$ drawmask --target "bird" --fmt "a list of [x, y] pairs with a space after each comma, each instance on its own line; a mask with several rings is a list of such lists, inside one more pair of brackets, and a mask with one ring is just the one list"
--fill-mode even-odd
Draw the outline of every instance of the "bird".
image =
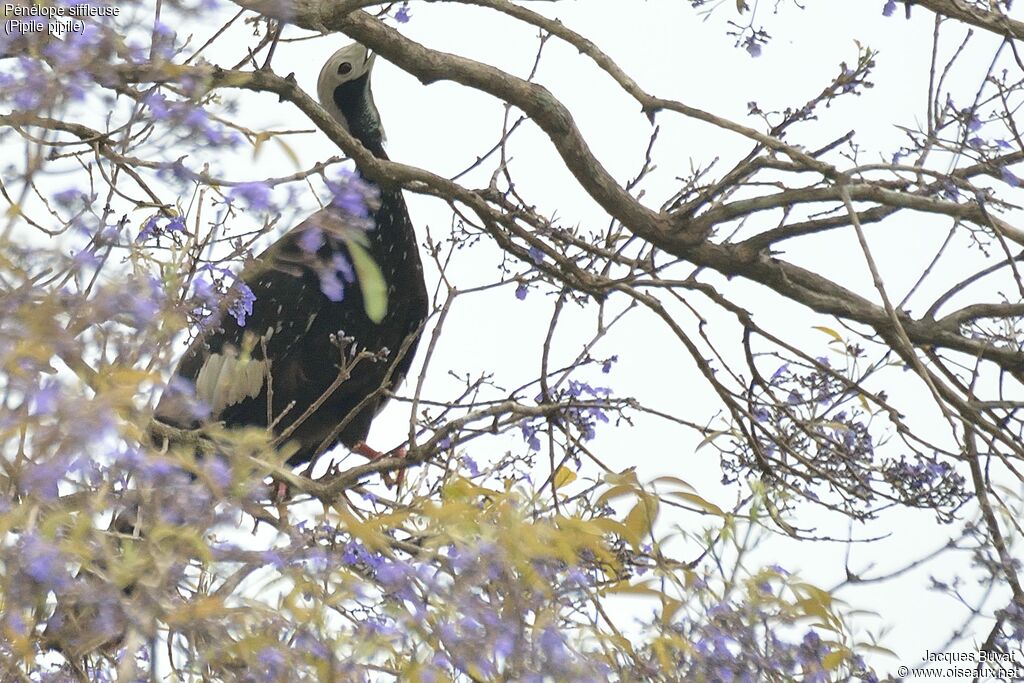
[[[207, 414], [199, 415], [172, 392], [165, 391], [153, 415], [158, 421], [183, 430], [221, 421], [226, 427], [267, 427], [291, 451], [285, 463], [293, 467], [306, 464], [340, 443], [351, 451], [373, 458], [382, 454], [365, 444], [371, 423], [409, 371], [428, 310], [428, 296], [414, 228], [400, 186], [383, 184], [367, 210], [374, 224], [366, 230], [352, 226], [362, 219], [344, 202], [335, 202], [296, 225], [242, 269], [237, 278], [253, 296], [250, 313], [241, 320], [220, 309], [186, 349], [170, 381], [189, 386]], [[372, 95], [370, 80], [376, 54], [355, 42], [336, 51], [323, 66], [317, 82], [317, 94], [322, 107], [376, 158], [386, 160], [384, 129]]]

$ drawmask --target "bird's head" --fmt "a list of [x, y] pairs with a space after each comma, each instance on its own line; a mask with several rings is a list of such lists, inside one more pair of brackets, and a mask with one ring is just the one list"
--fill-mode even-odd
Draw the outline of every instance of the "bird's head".
[[317, 86], [318, 97], [322, 106], [343, 126], [366, 146], [372, 149], [379, 147], [383, 141], [384, 136], [379, 114], [374, 103], [370, 85], [371, 72], [376, 56], [360, 43], [353, 43], [338, 50], [327, 60], [320, 73]]

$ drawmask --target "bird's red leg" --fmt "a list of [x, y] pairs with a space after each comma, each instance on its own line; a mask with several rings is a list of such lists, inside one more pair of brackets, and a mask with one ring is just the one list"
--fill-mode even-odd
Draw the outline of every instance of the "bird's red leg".
[[277, 509], [280, 520], [287, 520], [287, 502], [290, 497], [290, 488], [286, 482], [275, 479], [272, 479], [272, 484], [271, 499]]
[[[404, 458], [406, 455], [406, 448], [401, 446], [387, 453], [383, 453], [371, 447], [362, 440], [353, 446], [351, 451], [363, 456], [372, 461], [387, 457]], [[384, 474], [384, 481], [390, 487], [394, 486], [400, 488], [404, 480], [405, 468], [399, 470], [395, 476], [391, 476], [391, 473]]]

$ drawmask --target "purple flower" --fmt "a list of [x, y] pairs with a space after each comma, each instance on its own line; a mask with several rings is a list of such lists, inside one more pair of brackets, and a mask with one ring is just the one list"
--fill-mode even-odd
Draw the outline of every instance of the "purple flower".
[[224, 459], [219, 457], [215, 457], [210, 459], [205, 469], [210, 478], [216, 486], [222, 489], [227, 488], [232, 483], [232, 472], [230, 467]]
[[32, 414], [37, 416], [40, 415], [50, 415], [54, 413], [58, 406], [58, 401], [60, 393], [60, 385], [55, 381], [47, 380], [33, 396], [33, 403]]
[[262, 649], [257, 655], [257, 662], [262, 670], [263, 680], [271, 681], [280, 680], [286, 674], [287, 661], [286, 657], [277, 647], [267, 646]]
[[170, 26], [158, 20], [154, 22], [153, 31], [154, 35], [167, 37], [168, 36], [172, 37], [176, 34]]
[[528, 420], [525, 419], [520, 422], [520, 427], [524, 440], [526, 440], [531, 450], [538, 451], [541, 449], [541, 443], [537, 435], [538, 427], [530, 424]]
[[142, 229], [137, 236], [135, 242], [139, 243], [144, 241], [155, 235], [158, 231], [158, 219], [156, 215], [148, 219], [144, 224]]
[[145, 222], [135, 241], [137, 243], [143, 242], [151, 237], [159, 235], [165, 232], [184, 232], [185, 228], [183, 216], [174, 216], [163, 229], [159, 225], [159, 216], [154, 215]]
[[42, 102], [42, 91], [24, 87], [18, 90], [14, 95], [13, 102], [16, 110], [26, 111], [38, 108]]
[[187, 168], [180, 159], [175, 161], [162, 164], [158, 174], [162, 179], [166, 179], [170, 178], [180, 182], [191, 181], [196, 177], [194, 173]]
[[211, 281], [206, 277], [198, 277], [193, 282], [193, 296], [202, 300], [203, 305], [214, 306], [219, 299], [219, 293], [216, 289]]
[[361, 544], [355, 541], [349, 541], [344, 547], [341, 558], [343, 563], [350, 565], [356, 564], [364, 559], [368, 554]]
[[331, 265], [335, 272], [340, 276], [343, 281], [350, 283], [355, 282], [355, 272], [348, 258], [342, 252], [337, 252], [332, 257]]
[[139, 279], [137, 278], [126, 283], [128, 287], [125, 293], [125, 298], [118, 302], [123, 310], [125, 310], [130, 314], [135, 327], [142, 328], [154, 320], [159, 312], [165, 297], [165, 293], [160, 283], [152, 276]]
[[199, 135], [212, 145], [220, 145], [230, 141], [223, 133], [221, 129], [210, 121], [207, 113], [200, 106], [194, 106], [189, 108], [183, 120], [183, 124], [191, 128], [193, 134]]
[[376, 200], [380, 192], [361, 178], [357, 173], [347, 170], [343, 170], [336, 181], [328, 181], [328, 186], [333, 193], [332, 205], [340, 209], [351, 216], [359, 218], [367, 218], [370, 214], [370, 202]]
[[892, 16], [896, 9], [896, 4], [895, 0], [887, 0], [883, 8], [882, 12], [883, 16], [888, 17]]
[[536, 246], [531, 246], [529, 249], [529, 257], [533, 260], [535, 264], [540, 264], [545, 261], [546, 256], [542, 249]]
[[398, 10], [395, 15], [396, 21], [400, 23], [406, 23], [410, 20], [411, 16], [408, 5], [407, 3], [404, 3]]
[[376, 570], [376, 578], [383, 584], [387, 586], [397, 586], [405, 580], [407, 573], [404, 567], [399, 562], [383, 562]]
[[345, 290], [345, 286], [337, 271], [329, 268], [324, 268], [319, 271], [321, 291], [331, 302], [341, 302], [344, 298]]
[[613, 355], [605, 360], [602, 366], [602, 374], [609, 374], [613, 364], [618, 361], [618, 355]]
[[778, 379], [787, 371], [789, 367], [789, 363], [787, 362], [780, 366], [773, 374], [770, 379], [770, 383], [774, 383]]
[[97, 255], [96, 252], [90, 249], [84, 249], [74, 254], [72, 258], [74, 265], [80, 268], [89, 267], [98, 268], [102, 261]]
[[515, 296], [519, 301], [525, 300], [528, 294], [529, 288], [525, 283], [519, 283], [515, 291]]
[[316, 253], [324, 243], [322, 230], [316, 227], [312, 227], [302, 231], [297, 238], [298, 245], [307, 253]]
[[53, 457], [26, 466], [21, 477], [21, 489], [27, 494], [44, 501], [52, 501], [57, 499], [59, 495], [59, 484], [68, 472], [68, 459], [61, 457]]
[[548, 627], [542, 632], [539, 641], [540, 646], [546, 658], [551, 665], [558, 667], [564, 667], [568, 662], [569, 656], [564, 644], [562, 636], [553, 628]]
[[762, 47], [753, 35], [747, 38], [746, 38], [743, 44], [745, 49], [751, 57], [756, 58], [761, 56], [762, 52]]
[[1009, 168], [1003, 167], [1001, 170], [1001, 177], [1004, 182], [1011, 186], [1015, 187], [1020, 186], [1021, 183], [1020, 180]]
[[461, 459], [463, 466], [465, 466], [470, 476], [475, 477], [479, 475], [479, 468], [475, 461], [468, 456], [462, 456]]
[[159, 121], [164, 121], [172, 117], [172, 112], [171, 108], [168, 104], [167, 99], [162, 93], [155, 91], [145, 97], [143, 101], [149, 110], [154, 120]]
[[251, 314], [256, 297], [248, 285], [243, 282], [238, 281], [235, 286], [237, 287], [239, 295], [232, 301], [228, 311], [235, 319], [240, 327], [244, 327], [247, 316]]
[[228, 194], [229, 199], [234, 200], [240, 198], [246, 201], [248, 208], [259, 211], [265, 211], [271, 207], [271, 189], [265, 182], [244, 182], [233, 187]]
[[500, 658], [506, 659], [514, 654], [515, 646], [515, 639], [512, 634], [506, 633], [498, 634], [493, 643], [493, 650], [495, 655]]
[[59, 549], [50, 541], [39, 537], [34, 532], [23, 537], [20, 550], [20, 560], [25, 574], [38, 583], [48, 588], [58, 590], [69, 585], [70, 579], [66, 561]]
[[54, 201], [60, 206], [64, 208], [71, 208], [75, 202], [79, 201], [86, 198], [82, 191], [76, 188], [67, 188], [54, 194], [53, 197]]

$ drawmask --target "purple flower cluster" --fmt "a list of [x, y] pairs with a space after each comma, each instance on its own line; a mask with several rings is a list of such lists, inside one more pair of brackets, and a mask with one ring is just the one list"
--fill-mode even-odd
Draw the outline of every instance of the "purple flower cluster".
[[879, 494], [875, 460], [876, 440], [870, 429], [870, 416], [864, 413], [852, 390], [831, 367], [829, 359], [822, 357], [814, 364], [798, 367], [793, 363], [784, 363], [773, 372], [763, 395], [750, 406], [750, 423], [745, 429], [753, 439], [731, 439], [728, 446], [723, 448], [723, 482], [730, 483], [745, 480], [749, 473], [764, 473], [766, 467], [778, 478], [813, 501], [819, 501], [826, 490], [838, 495], [839, 505], [851, 515], [870, 515], [870, 505]]
[[[18, 50], [19, 56], [4, 67], [4, 73], [0, 75], [0, 101], [18, 111], [35, 112], [45, 108], [49, 110], [67, 103], [81, 101], [107, 67], [102, 55], [105, 50], [112, 49], [114, 42], [105, 28], [88, 22], [81, 31], [71, 32], [60, 40], [48, 40], [42, 49], [34, 52], [23, 48]], [[47, 32], [31, 32], [20, 37], [32, 43]], [[30, 18], [26, 20], [46, 23], [44, 18]], [[17, 22], [9, 21], [8, 28], [17, 28]], [[28, 54], [39, 54], [29, 58]]]
[[[143, 100], [150, 118], [179, 132], [180, 142], [207, 147], [234, 147], [243, 140], [237, 132], [229, 132], [220, 124], [214, 121], [206, 110], [200, 105], [190, 100], [172, 100], [158, 90], [153, 90]], [[245, 194], [258, 195], [258, 191], [247, 188]]]
[[[877, 683], [877, 678], [859, 657], [847, 655], [845, 662], [828, 663], [826, 658], [834, 652], [843, 652], [825, 643], [816, 630], [807, 630], [794, 639], [780, 635], [787, 630], [799, 632], [786, 614], [770, 601], [750, 597], [742, 602], [717, 602], [706, 608], [705, 614], [685, 616], [666, 627], [675, 638], [666, 642], [687, 642], [690, 646], [673, 650], [672, 655], [680, 679], [751, 683], [770, 680], [797, 680], [824, 683], [831, 681], [859, 681], [863, 683]], [[648, 652], [649, 666], [643, 673], [651, 673], [662, 670], [654, 652]], [[666, 628], [653, 623], [652, 628], [659, 630]]]
[[[592, 440], [596, 435], [596, 427], [598, 423], [610, 423], [607, 412], [612, 391], [607, 387], [595, 387], [586, 382], [570, 379], [566, 383], [566, 387], [556, 391], [551, 400], [565, 403], [566, 407], [561, 411], [560, 416], [566, 425], [571, 425], [580, 435], [583, 440]], [[541, 446], [539, 435], [547, 420], [538, 418], [525, 418], [518, 423], [522, 436], [532, 451], [540, 450]], [[604, 363], [603, 367], [610, 369], [610, 365], [618, 357], [614, 357]], [[543, 401], [544, 397], [539, 395], [534, 399], [539, 402]], [[591, 405], [573, 405], [586, 402]]]
[[249, 209], [256, 211], [268, 211], [273, 207], [272, 198], [272, 189], [267, 183], [261, 182], [245, 182], [234, 185], [227, 194], [229, 202], [239, 199], [243, 200]]
[[380, 191], [376, 186], [366, 181], [355, 171], [343, 168], [335, 177], [326, 181], [327, 186], [332, 194], [331, 205], [339, 209], [351, 218], [360, 220], [353, 221], [353, 225], [368, 230], [373, 228], [372, 213], [380, 204]]
[[1001, 626], [997, 643], [1001, 648], [1019, 652], [1024, 645], [1024, 606], [1017, 602], [1011, 602], [1004, 608], [996, 611], [994, 616], [1001, 622]]
[[217, 318], [217, 311], [224, 297], [229, 297], [227, 312], [235, 319], [239, 326], [244, 327], [246, 320], [252, 312], [256, 298], [250, 287], [228, 268], [208, 264], [201, 267], [192, 283], [194, 308], [193, 315], [198, 318], [203, 326], [213, 323]]
[[320, 280], [321, 290], [330, 301], [338, 302], [344, 299], [346, 284], [351, 284], [355, 282], [355, 272], [348, 258], [344, 253], [339, 251], [332, 254], [329, 260], [319, 261], [318, 275]]
[[926, 458], [918, 453], [911, 462], [903, 455], [899, 459], [886, 461], [882, 467], [882, 475], [902, 502], [909, 506], [935, 510], [940, 519], [944, 521], [952, 521], [950, 513], [961, 507], [972, 495], [966, 487], [966, 480], [948, 463], [940, 460], [936, 457]]
[[184, 216], [176, 216], [168, 220], [165, 225], [160, 226], [160, 216], [153, 216], [146, 221], [136, 238], [136, 243], [142, 243], [154, 237], [158, 237], [164, 234], [185, 233], [185, 220]]
[[409, 9], [408, 2], [403, 2], [403, 3], [396, 12], [395, 16], [395, 20], [399, 23], [405, 24], [409, 22], [411, 18], [411, 14]]

